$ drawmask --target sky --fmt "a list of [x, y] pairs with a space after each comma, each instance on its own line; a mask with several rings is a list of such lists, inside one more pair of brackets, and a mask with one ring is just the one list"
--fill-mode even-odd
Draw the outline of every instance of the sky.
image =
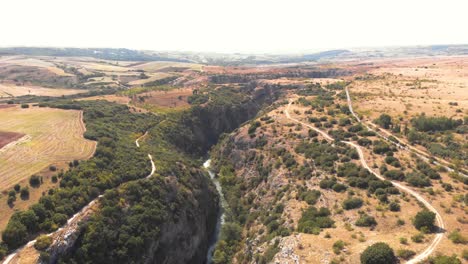
[[290, 0], [164, 0], [39, 0], [3, 0], [0, 4], [0, 46], [14, 46], [122, 48], [167, 51], [184, 51], [230, 53], [294, 53], [358, 47], [366, 47], [447, 44], [468, 44], [468, 0], [462, 0]]

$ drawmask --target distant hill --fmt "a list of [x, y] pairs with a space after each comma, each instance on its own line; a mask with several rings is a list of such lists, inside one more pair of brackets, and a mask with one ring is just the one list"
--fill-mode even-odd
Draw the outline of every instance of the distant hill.
[[43, 56], [68, 57], [91, 57], [108, 60], [133, 61], [164, 61], [187, 62], [187, 60], [168, 57], [151, 54], [141, 51], [126, 49], [122, 48], [118, 49], [108, 48], [52, 48], [24, 47], [12, 47], [10, 48], [0, 48], [0, 55], [20, 55]]
[[331, 50], [314, 53], [298, 54], [271, 54], [209, 53], [185, 52], [177, 52], [141, 51], [128, 49], [98, 48], [46, 48], [24, 47], [0, 48], [0, 55], [9, 55], [16, 54], [38, 56], [57, 56], [92, 57], [100, 59], [128, 61], [161, 61], [190, 62], [215, 65], [255, 65], [287, 63], [321, 62], [356, 59], [385, 58], [397, 58], [431, 56], [443, 56], [468, 55], [468, 45], [432, 45], [428, 46], [381, 47], [373, 48], [358, 48], [346, 50], [344, 49]]

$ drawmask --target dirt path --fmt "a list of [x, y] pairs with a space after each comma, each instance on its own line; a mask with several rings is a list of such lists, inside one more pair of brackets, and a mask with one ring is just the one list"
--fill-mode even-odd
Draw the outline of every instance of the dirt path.
[[[444, 230], [445, 226], [442, 218], [437, 210], [419, 194], [413, 190], [397, 182], [390, 181], [395, 187], [411, 195], [416, 198], [419, 202], [423, 203], [426, 207], [436, 215], [436, 219], [438, 227], [442, 230]], [[415, 264], [427, 258], [434, 250], [443, 238], [443, 232], [438, 232], [435, 236], [433, 240], [429, 246], [422, 252], [405, 263], [409, 264]], [[381, 180], [386, 180], [383, 176], [373, 171], [368, 165], [365, 159], [364, 154], [361, 147], [353, 142], [345, 141], [340, 141], [351, 146], [355, 148], [358, 152], [362, 165], [370, 172], [374, 175]], [[325, 132], [313, 126], [300, 121], [290, 116], [289, 111], [292, 101], [290, 101], [285, 111], [286, 117], [291, 120], [297, 122], [310, 128], [321, 134], [325, 138], [329, 141], [334, 141], [334, 139]], [[349, 104], [351, 113], [355, 114], [354, 113], [350, 104]], [[359, 118], [356, 116], [357, 120], [361, 122]]]
[[[455, 170], [450, 167], [451, 163], [445, 160], [431, 155], [425, 152], [407, 144], [403, 145], [397, 142], [392, 141], [389, 137], [392, 136], [400, 142], [405, 142], [399, 138], [386, 130], [380, 128], [379, 130], [384, 132], [384, 135], [378, 131], [362, 121], [359, 117], [354, 111], [352, 106], [352, 102], [348, 88], [346, 87], [345, 89], [347, 97], [347, 101], [349, 109], [351, 113], [356, 119], [359, 122], [363, 125], [369, 130], [374, 132], [380, 137], [384, 139], [388, 142], [395, 145], [399, 148], [403, 150], [408, 151], [416, 155], [420, 158], [426, 162], [432, 162], [429, 160], [434, 159], [433, 163], [440, 166], [444, 167], [448, 172], [454, 172]], [[458, 171], [458, 174], [464, 177], [468, 177], [468, 175]], [[371, 124], [375, 126], [372, 122]]]
[[[53, 237], [53, 244], [66, 243], [69, 236], [78, 230], [79, 224], [84, 218], [90, 215], [94, 212], [96, 208], [99, 204], [99, 199], [104, 195], [101, 194], [69, 219], [65, 225], [57, 230], [46, 235]], [[22, 251], [35, 245], [36, 239], [35, 239], [28, 242], [27, 244], [8, 255], [3, 262], [3, 264], [8, 264]], [[155, 174], [156, 168], [151, 154], [148, 154], [148, 157], [151, 163], [152, 168], [150, 174], [144, 178], [149, 178]], [[146, 133], [137, 139], [135, 141], [136, 146], [140, 148], [139, 140], [140, 140], [147, 135], [147, 131]]]

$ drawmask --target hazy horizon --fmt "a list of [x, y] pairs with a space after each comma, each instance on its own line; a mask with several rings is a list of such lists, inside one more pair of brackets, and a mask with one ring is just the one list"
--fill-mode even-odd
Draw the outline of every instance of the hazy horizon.
[[419, 46], [447, 44], [459, 45], [468, 43], [468, 35], [462, 33], [468, 19], [464, 13], [468, 6], [467, 1], [449, 0], [442, 4], [438, 1], [425, 1], [417, 0], [409, 2], [401, 0], [381, 2], [366, 0], [354, 2], [340, 0], [324, 1], [312, 1], [299, 0], [288, 3], [261, 0], [253, 2], [244, 0], [234, 2], [213, 0], [191, 1], [117, 1], [109, 2], [44, 0], [44, 1], [21, 0], [1, 4], [5, 11], [0, 18], [0, 28], [2, 32], [2, 47], [65, 47], [88, 48], [124, 48], [140, 50], [215, 53], [270, 54], [287, 54], [323, 51], [337, 49], [349, 49], [404, 46]]

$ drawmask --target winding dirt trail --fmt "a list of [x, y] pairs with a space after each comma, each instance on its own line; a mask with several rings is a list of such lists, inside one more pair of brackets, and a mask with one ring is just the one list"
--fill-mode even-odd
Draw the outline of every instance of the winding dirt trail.
[[[411, 195], [416, 198], [419, 202], [423, 203], [426, 207], [436, 215], [436, 220], [438, 227], [442, 230], [446, 229], [442, 218], [438, 211], [428, 202], [419, 194], [410, 188], [405, 186], [400, 183], [394, 181], [390, 181], [395, 187]], [[443, 238], [443, 232], [438, 232], [435, 236], [431, 243], [425, 250], [406, 262], [408, 264], [415, 264], [420, 262], [427, 258], [434, 250]], [[361, 163], [366, 169], [378, 178], [382, 180], [386, 180], [385, 178], [371, 169], [368, 165], [365, 159], [364, 154], [361, 147], [353, 142], [345, 141], [340, 141], [351, 146], [355, 148], [359, 155]], [[290, 100], [288, 105], [284, 112], [287, 118], [295, 122], [299, 123], [308, 127], [314, 130], [323, 136], [327, 140], [332, 142], [335, 140], [325, 132], [313, 126], [300, 121], [296, 119], [291, 117], [289, 113], [289, 109], [292, 103], [292, 100]], [[360, 123], [362, 121], [356, 116], [355, 116]], [[350, 111], [354, 114], [350, 106]]]
[[[397, 142], [392, 141], [389, 137], [392, 136], [400, 142], [404, 142], [401, 139], [384, 129], [379, 129], [380, 131], [370, 126], [361, 120], [358, 115], [354, 111], [352, 106], [352, 102], [349, 91], [347, 87], [345, 87], [345, 90], [347, 98], [348, 107], [351, 113], [357, 121], [363, 125], [369, 130], [375, 132], [378, 136], [382, 138], [388, 142], [395, 145], [399, 148], [403, 150], [408, 151], [416, 155], [420, 158], [426, 162], [431, 162], [432, 158], [435, 165], [443, 166], [446, 170], [450, 172], [456, 171], [450, 167], [451, 163], [445, 160], [438, 157], [433, 156], [425, 152], [407, 144], [403, 145]], [[467, 175], [459, 171], [457, 173], [463, 177], [468, 177]], [[381, 130], [384, 134], [380, 133]], [[374, 125], [373, 123], [370, 124]]]
[[[92, 214], [99, 203], [99, 199], [104, 196], [101, 194], [69, 219], [65, 225], [57, 230], [46, 235], [54, 238], [53, 244], [63, 243], [67, 243], [67, 240], [71, 234], [73, 234], [78, 228], [79, 223], [86, 217]], [[3, 264], [8, 264], [22, 251], [35, 245], [36, 239], [30, 241], [25, 245], [23, 247], [19, 248], [7, 256], [3, 262]], [[152, 168], [150, 174], [144, 178], [149, 178], [155, 174], [156, 167], [151, 154], [148, 154], [148, 157], [151, 163]], [[138, 149], [140, 146], [139, 141], [146, 136], [147, 136], [148, 132], [147, 132], [134, 141]]]

